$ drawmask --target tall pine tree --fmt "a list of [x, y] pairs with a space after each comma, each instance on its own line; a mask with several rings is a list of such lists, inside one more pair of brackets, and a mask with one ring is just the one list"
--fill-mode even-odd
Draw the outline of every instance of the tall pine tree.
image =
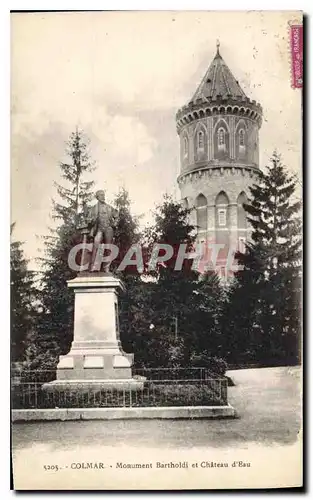
[[[245, 254], [238, 254], [238, 260], [242, 268], [237, 274], [226, 316], [229, 321], [237, 351], [247, 352], [257, 361], [295, 363], [299, 358], [299, 347], [301, 320], [301, 282], [300, 278], [301, 268], [301, 228], [299, 216], [300, 202], [294, 200], [297, 181], [287, 170], [278, 154], [274, 153], [268, 167], [260, 176], [259, 184], [250, 188], [251, 194], [245, 208], [248, 215], [248, 220], [252, 227], [252, 240], [247, 244]], [[244, 311], [238, 311], [245, 303]]]
[[114, 234], [114, 244], [118, 246], [119, 250], [118, 257], [111, 263], [110, 270], [113, 272], [123, 281], [125, 288], [125, 292], [120, 294], [119, 301], [119, 309], [120, 333], [122, 345], [126, 352], [130, 352], [135, 353], [135, 361], [138, 362], [140, 357], [139, 351], [140, 347], [140, 338], [144, 329], [143, 322], [144, 315], [139, 312], [145, 309], [145, 305], [143, 292], [144, 284], [141, 279], [141, 275], [135, 267], [127, 268], [121, 272], [117, 270], [131, 246], [140, 242], [141, 238], [141, 234], [139, 230], [139, 218], [134, 216], [131, 212], [131, 201], [128, 193], [125, 188], [121, 188], [117, 194], [113, 203], [117, 211], [117, 221]]
[[[31, 334], [36, 312], [34, 302], [36, 298], [34, 286], [34, 273], [28, 270], [28, 262], [25, 257], [21, 242], [12, 240], [10, 249], [11, 283], [11, 361], [24, 361], [28, 340]], [[11, 237], [14, 230], [15, 222], [11, 226]]]
[[[189, 222], [189, 210], [182, 207], [180, 203], [173, 201], [170, 197], [165, 197], [163, 204], [158, 207], [155, 216], [155, 225], [150, 235], [151, 245], [155, 242], [168, 244], [174, 249], [173, 257], [158, 268], [156, 272], [151, 273], [156, 279], [153, 289], [152, 296], [153, 317], [152, 322], [155, 326], [155, 334], [162, 330], [162, 343], [169, 352], [175, 352], [181, 366], [190, 366], [192, 358], [205, 352], [214, 355], [218, 354], [220, 341], [219, 318], [221, 310], [219, 304], [222, 294], [218, 279], [213, 273], [202, 277], [197, 269], [192, 269], [193, 259], [184, 259], [181, 269], [175, 269], [176, 261], [180, 246], [184, 243], [186, 252], [193, 253], [196, 239], [195, 229]], [[169, 356], [168, 362], [173, 364], [175, 360]]]
[[91, 200], [93, 181], [86, 181], [86, 175], [95, 169], [90, 159], [87, 142], [82, 131], [77, 129], [71, 134], [66, 151], [68, 162], [60, 162], [61, 175], [64, 180], [64, 184], [55, 184], [60, 201], [53, 200], [52, 218], [58, 227], [51, 229], [50, 234], [44, 238], [44, 248], [45, 254], [41, 261], [43, 268], [43, 273], [41, 297], [43, 309], [37, 339], [39, 350], [48, 350], [55, 362], [60, 354], [65, 354], [69, 351], [73, 335], [73, 317], [74, 299], [73, 292], [67, 288], [67, 281], [75, 277], [76, 272], [70, 269], [68, 262], [68, 254], [72, 247], [79, 242], [81, 238], [77, 229], [81, 221], [83, 209], [86, 203]]

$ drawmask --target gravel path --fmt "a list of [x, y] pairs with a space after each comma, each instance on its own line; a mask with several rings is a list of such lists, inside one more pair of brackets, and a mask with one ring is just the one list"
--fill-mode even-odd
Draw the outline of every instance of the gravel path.
[[[74, 490], [159, 489], [270, 488], [301, 485], [301, 441], [296, 441], [300, 425], [300, 369], [286, 367], [233, 371], [229, 373], [237, 386], [229, 388], [229, 401], [238, 411], [238, 418], [227, 420], [167, 420], [91, 421], [19, 423], [13, 424], [13, 464], [15, 489]], [[101, 464], [101, 469], [94, 468], [94, 464]], [[149, 468], [134, 468], [139, 464]], [[221, 468], [213, 464], [222, 464]]]

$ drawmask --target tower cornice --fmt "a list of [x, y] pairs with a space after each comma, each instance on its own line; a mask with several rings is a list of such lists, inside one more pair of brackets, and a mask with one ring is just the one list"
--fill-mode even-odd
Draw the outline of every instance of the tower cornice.
[[209, 178], [217, 175], [218, 177], [229, 176], [248, 176], [257, 180], [262, 175], [260, 169], [254, 165], [236, 164], [232, 166], [227, 163], [223, 164], [219, 163], [218, 165], [208, 165], [197, 168], [193, 170], [182, 173], [178, 176], [177, 181], [178, 185], [182, 185], [186, 182], [195, 182], [207, 177]]
[[252, 119], [257, 123], [259, 128], [262, 126], [262, 106], [257, 102], [248, 98], [229, 99], [219, 98], [212, 101], [201, 99], [195, 102], [191, 102], [179, 109], [176, 115], [177, 130], [179, 134], [179, 130], [186, 124], [205, 117], [220, 115], [230, 115], [241, 116]]

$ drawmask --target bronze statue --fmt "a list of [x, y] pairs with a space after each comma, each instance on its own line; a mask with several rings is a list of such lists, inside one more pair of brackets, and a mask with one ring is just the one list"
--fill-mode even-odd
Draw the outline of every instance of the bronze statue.
[[[85, 236], [84, 241], [92, 239], [93, 243], [92, 252], [90, 262], [89, 270], [94, 271], [93, 267], [96, 257], [99, 245], [103, 243], [108, 244], [113, 244], [114, 232], [116, 225], [117, 216], [118, 212], [115, 208], [105, 202], [105, 192], [102, 190], [98, 190], [95, 195], [98, 201], [97, 204], [91, 207], [85, 207], [85, 214], [84, 212], [85, 222], [83, 229], [82, 227], [82, 232]], [[109, 272], [109, 264], [106, 264], [103, 269], [104, 272]]]

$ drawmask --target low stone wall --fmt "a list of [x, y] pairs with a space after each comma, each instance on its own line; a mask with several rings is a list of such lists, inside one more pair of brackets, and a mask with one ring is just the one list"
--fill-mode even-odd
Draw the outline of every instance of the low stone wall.
[[223, 406], [204, 406], [194, 407], [190, 406], [180, 407], [136, 407], [129, 408], [125, 407], [119, 408], [81, 408], [59, 409], [12, 409], [12, 421], [16, 422], [52, 420], [64, 421], [71, 420], [107, 420], [130, 419], [192, 419], [205, 418], [209, 419], [220, 418], [233, 418], [237, 416], [234, 409], [231, 405]]

